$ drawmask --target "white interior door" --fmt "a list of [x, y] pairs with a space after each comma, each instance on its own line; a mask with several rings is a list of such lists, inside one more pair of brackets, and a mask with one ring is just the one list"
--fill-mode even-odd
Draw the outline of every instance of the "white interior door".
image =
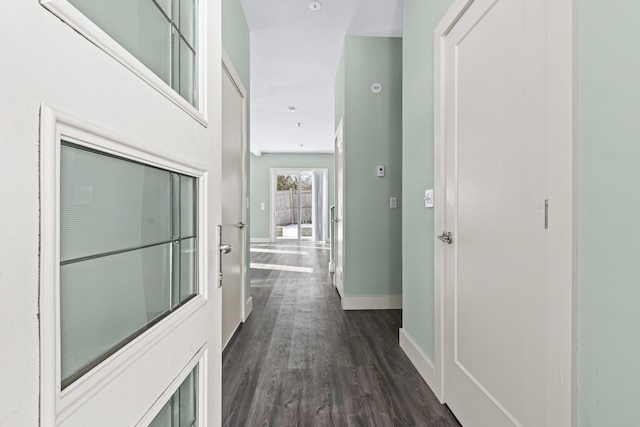
[[344, 283], [344, 190], [344, 145], [343, 126], [341, 122], [338, 128], [335, 141], [335, 220], [335, 245], [336, 249], [335, 264], [335, 285], [340, 295], [343, 295]]
[[222, 256], [222, 297], [223, 301], [222, 312], [223, 345], [226, 346], [237, 328], [244, 319], [244, 297], [245, 279], [244, 268], [245, 246], [244, 226], [245, 174], [245, 135], [245, 93], [229, 62], [225, 60], [222, 76], [222, 186], [222, 243], [231, 245], [232, 251]]
[[475, 0], [444, 39], [444, 99], [445, 189], [446, 198], [445, 231], [452, 233], [452, 243], [444, 242], [445, 319], [444, 399], [464, 426], [546, 426], [547, 384], [547, 235], [545, 220], [545, 202], [547, 198], [547, 97], [546, 4], [536, 0]]

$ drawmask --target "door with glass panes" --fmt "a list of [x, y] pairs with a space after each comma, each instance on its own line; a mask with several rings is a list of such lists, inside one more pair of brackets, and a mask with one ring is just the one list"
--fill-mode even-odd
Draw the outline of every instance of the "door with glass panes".
[[[49, 426], [214, 426], [220, 418], [221, 360], [221, 295], [216, 286], [218, 271], [216, 224], [220, 223], [220, 105], [220, 69], [203, 72], [205, 63], [220, 63], [220, 53], [214, 39], [202, 44], [203, 26], [220, 24], [220, 8], [206, 8], [197, 0], [144, 0], [114, 4], [91, 0], [42, 0], [43, 10], [31, 17], [36, 22], [44, 16], [46, 31], [34, 24], [35, 35], [54, 43], [64, 40], [65, 58], [35, 52], [48, 70], [64, 69], [66, 74], [55, 78], [56, 90], [48, 96], [40, 112], [40, 218], [41, 244], [39, 296], [39, 424]], [[46, 84], [50, 76], [40, 76]]]

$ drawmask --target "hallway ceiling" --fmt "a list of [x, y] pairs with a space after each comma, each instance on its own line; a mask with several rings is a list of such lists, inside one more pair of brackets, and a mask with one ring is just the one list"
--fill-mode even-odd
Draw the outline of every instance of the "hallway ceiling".
[[[313, 12], [310, 8], [311, 0], [241, 0], [250, 30], [251, 90], [251, 150], [254, 154], [263, 153], [333, 153], [334, 123], [334, 81], [345, 35], [366, 36], [387, 36], [402, 37], [402, 0], [319, 0], [322, 6], [321, 10]], [[294, 107], [296, 112], [290, 112], [288, 107]]]

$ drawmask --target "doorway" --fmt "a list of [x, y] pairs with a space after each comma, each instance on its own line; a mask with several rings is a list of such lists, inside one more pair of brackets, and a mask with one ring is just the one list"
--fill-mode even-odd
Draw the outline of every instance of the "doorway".
[[221, 269], [220, 284], [222, 288], [222, 342], [224, 348], [242, 322], [246, 320], [249, 313], [245, 313], [245, 295], [246, 269], [245, 265], [246, 195], [245, 170], [246, 148], [246, 92], [239, 77], [226, 53], [223, 53], [222, 74], [222, 102], [224, 107], [222, 111], [222, 224], [219, 230], [221, 243], [230, 245], [231, 251], [221, 255]]
[[271, 169], [271, 241], [289, 240], [326, 241], [328, 229], [328, 200], [327, 169]]

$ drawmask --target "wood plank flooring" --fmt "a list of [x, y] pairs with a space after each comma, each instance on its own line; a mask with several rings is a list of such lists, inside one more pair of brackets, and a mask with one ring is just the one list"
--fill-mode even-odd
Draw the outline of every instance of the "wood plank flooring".
[[[359, 311], [343, 311], [327, 270], [329, 251], [325, 245], [308, 242], [252, 244], [251, 263], [268, 264], [271, 269], [251, 269], [251, 294], [253, 298], [253, 312], [228, 345], [223, 354], [223, 425], [233, 427], [272, 426], [276, 427], [355, 426], [459, 426], [446, 407], [440, 404], [398, 345], [398, 330], [401, 325], [401, 310]], [[279, 270], [278, 265], [305, 267], [312, 273]]]

